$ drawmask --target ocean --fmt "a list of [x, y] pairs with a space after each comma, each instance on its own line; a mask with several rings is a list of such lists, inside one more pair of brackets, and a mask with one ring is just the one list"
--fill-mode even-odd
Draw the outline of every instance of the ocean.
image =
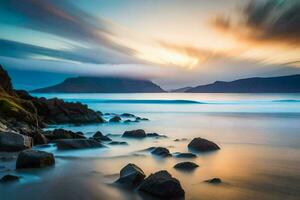
[[[82, 131], [88, 138], [98, 131], [109, 135], [114, 141], [126, 141], [129, 145], [112, 146], [102, 149], [59, 151], [53, 146], [41, 149], [54, 153], [56, 158], [56, 166], [37, 170], [12, 171], [11, 173], [22, 176], [20, 183], [0, 186], [1, 199], [62, 199], [124, 199], [129, 200], [150, 199], [137, 192], [121, 189], [111, 184], [116, 180], [122, 167], [129, 163], [134, 163], [144, 170], [147, 175], [160, 170], [167, 170], [180, 181], [186, 193], [185, 199], [200, 199], [244, 200], [248, 199], [265, 200], [300, 199], [300, 94], [203, 94], [171, 93], [153, 94], [31, 94], [35, 96], [51, 98], [56, 97], [69, 101], [86, 103], [92, 109], [106, 113], [113, 113], [118, 114], [129, 113], [150, 119], [146, 121], [125, 123], [112, 123], [81, 125], [67, 125], [51, 126], [47, 129], [63, 128], [75, 131]], [[176, 158], [158, 158], [142, 150], [147, 148], [160, 146], [168, 148], [171, 153], [178, 152], [188, 152], [187, 146], [190, 140], [195, 137], [202, 137], [215, 142], [221, 147], [219, 151], [207, 154], [198, 154], [197, 158], [191, 160], [201, 166], [190, 173], [179, 171], [173, 168], [176, 163], [188, 160]], [[147, 132], [163, 134], [169, 137], [160, 139], [150, 138], [141, 140], [125, 139], [120, 136], [125, 130], [143, 129]], [[219, 185], [211, 185], [204, 182], [205, 180], [219, 176], [224, 182]], [[188, 141], [173, 141], [186, 137]], [[0, 175], [7, 173], [0, 170]]]

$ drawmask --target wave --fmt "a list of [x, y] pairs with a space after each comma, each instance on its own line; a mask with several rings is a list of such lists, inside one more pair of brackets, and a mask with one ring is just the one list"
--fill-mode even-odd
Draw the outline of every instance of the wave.
[[[132, 100], [126, 99], [122, 100], [116, 99], [118, 100], [110, 100], [112, 99], [104, 100], [97, 100], [93, 99], [89, 100], [85, 99], [84, 100], [76, 99], [76, 101], [78, 101], [86, 103], [112, 103], [120, 104], [118, 103], [130, 104], [205, 104], [202, 102], [190, 100], [135, 100], [137, 99]], [[69, 101], [71, 100], [72, 102], [72, 99], [68, 99]]]

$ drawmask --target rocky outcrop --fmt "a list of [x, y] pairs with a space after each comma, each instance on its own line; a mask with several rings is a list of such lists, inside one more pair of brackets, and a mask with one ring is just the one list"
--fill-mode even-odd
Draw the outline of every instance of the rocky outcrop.
[[71, 102], [64, 102], [63, 100], [55, 98], [51, 99], [41, 98], [35, 98], [31, 100], [37, 109], [38, 113], [38, 114], [46, 123], [55, 124], [61, 124], [70, 123], [74, 124], [79, 123], [77, 124], [88, 123], [102, 123], [106, 121], [96, 112], [88, 108], [87, 105], [82, 104], [78, 102], [75, 103]]
[[160, 198], [168, 199], [184, 197], [185, 193], [180, 183], [177, 179], [172, 177], [167, 171], [160, 171], [153, 174], [152, 174], [144, 180], [144, 181], [140, 186], [139, 191], [141, 191]]
[[81, 131], [76, 133], [68, 130], [62, 129], [55, 129], [52, 131], [48, 131], [44, 132], [44, 136], [50, 141], [52, 141], [62, 139], [86, 139], [86, 138]]
[[14, 91], [12, 85], [11, 80], [8, 74], [3, 68], [0, 64], [0, 93], [5, 93], [9, 95], [14, 95]]
[[55, 160], [53, 154], [42, 151], [32, 150], [24, 150], [19, 154], [17, 159], [16, 166], [17, 169], [32, 168], [40, 168], [50, 166], [55, 164]]
[[180, 162], [182, 163], [178, 163], [173, 167], [176, 169], [188, 171], [194, 170], [196, 168], [200, 166], [192, 162]]
[[124, 132], [122, 136], [123, 137], [131, 138], [135, 138], [139, 139], [147, 137], [146, 136], [146, 135], [145, 131], [141, 129], [136, 129], [138, 130], [126, 131]]
[[188, 148], [195, 151], [201, 152], [205, 152], [218, 150], [221, 148], [218, 145], [211, 141], [198, 137], [199, 138], [195, 138], [188, 144]]
[[120, 171], [120, 178], [115, 182], [129, 188], [133, 188], [137, 186], [143, 181], [146, 176], [141, 168], [140, 168], [134, 164], [131, 163], [127, 165]]
[[161, 147], [156, 147], [155, 149], [151, 151], [151, 155], [152, 154], [162, 157], [170, 157], [172, 156], [167, 148]]
[[27, 136], [12, 132], [0, 132], [0, 151], [18, 151], [26, 149], [31, 148], [33, 143], [32, 138]]
[[63, 150], [80, 149], [97, 148], [98, 148], [106, 147], [99, 142], [93, 139], [64, 139], [62, 140], [57, 140], [57, 147], [59, 150]]

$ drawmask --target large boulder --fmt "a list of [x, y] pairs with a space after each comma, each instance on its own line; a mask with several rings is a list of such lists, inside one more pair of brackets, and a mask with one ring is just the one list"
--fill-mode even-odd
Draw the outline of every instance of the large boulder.
[[32, 146], [33, 142], [32, 143], [32, 138], [24, 135], [12, 132], [0, 132], [0, 151], [19, 151], [33, 147]]
[[137, 186], [143, 181], [146, 176], [141, 168], [140, 168], [134, 164], [131, 163], [127, 165], [120, 171], [120, 178], [115, 182], [122, 185], [126, 187], [132, 188]]
[[97, 148], [106, 147], [99, 142], [93, 139], [64, 139], [62, 140], [57, 140], [57, 148], [60, 150], [80, 149], [95, 148]]
[[48, 143], [48, 140], [45, 135], [44, 135], [40, 133], [37, 133], [33, 135], [33, 144], [36, 145], [43, 145]]
[[167, 148], [161, 147], [157, 147], [151, 151], [151, 155], [152, 154], [163, 157], [168, 157], [172, 156]]
[[64, 139], [83, 139], [87, 138], [82, 134], [84, 133], [78, 132], [76, 133], [68, 130], [62, 129], [56, 129], [52, 131], [46, 131], [44, 134], [47, 139], [51, 141], [55, 140]]
[[200, 166], [192, 162], [179, 162], [181, 163], [177, 163], [174, 167], [176, 169], [188, 171], [194, 170], [196, 168]]
[[55, 164], [55, 160], [53, 154], [47, 152], [35, 150], [24, 150], [19, 154], [17, 159], [16, 166], [17, 169], [30, 168], [40, 168], [50, 166]]
[[198, 137], [199, 138], [195, 138], [188, 144], [188, 148], [195, 151], [202, 152], [206, 152], [211, 151], [218, 150], [221, 148], [218, 145], [213, 142], [206, 139], [205, 139]]
[[137, 139], [144, 138], [146, 137], [146, 135], [145, 131], [141, 129], [136, 129], [138, 130], [126, 131], [124, 132], [122, 136], [122, 137], [135, 138], [139, 138]]
[[150, 175], [144, 181], [141, 185], [139, 189], [141, 191], [161, 198], [168, 199], [184, 197], [185, 192], [184, 191], [180, 183], [177, 179], [172, 177], [167, 171], [163, 170]]

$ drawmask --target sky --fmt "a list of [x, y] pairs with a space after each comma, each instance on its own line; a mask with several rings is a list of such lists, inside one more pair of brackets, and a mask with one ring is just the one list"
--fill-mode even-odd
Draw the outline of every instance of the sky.
[[26, 89], [32, 89], [57, 83], [67, 77], [76, 76], [122, 76], [149, 79], [160, 85], [165, 89], [171, 89], [209, 83], [218, 80], [229, 80], [257, 76], [276, 76], [300, 73], [300, 0], [154, 0], [75, 0], [0, 0], [0, 63], [9, 71], [17, 88]]

